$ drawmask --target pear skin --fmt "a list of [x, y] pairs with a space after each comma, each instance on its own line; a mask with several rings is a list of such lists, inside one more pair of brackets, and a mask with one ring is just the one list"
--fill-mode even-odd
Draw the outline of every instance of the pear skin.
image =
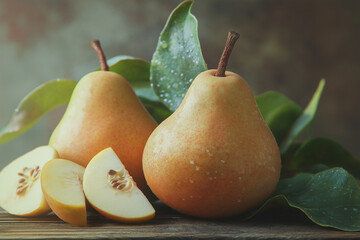
[[250, 88], [244, 79], [237, 74], [227, 71], [224, 78], [215, 76], [216, 70], [208, 70], [198, 75], [190, 87], [179, 108], [156, 128], [149, 138], [145, 147], [143, 157], [143, 167], [146, 180], [154, 194], [163, 202], [179, 212], [193, 216], [210, 218], [231, 216], [243, 213], [257, 206], [267, 199], [275, 189], [279, 179], [281, 166], [280, 153], [275, 139], [263, 119], [256, 104], [254, 96]]
[[146, 184], [142, 168], [142, 155], [145, 144], [152, 131], [156, 128], [157, 124], [146, 110], [134, 92], [127, 80], [118, 74], [113, 72], [105, 71], [96, 71], [86, 75], [80, 80], [75, 89], [65, 113], [63, 117], [54, 131], [51, 136], [49, 144], [56, 149], [59, 154], [59, 158], [67, 159], [86, 167], [89, 161], [99, 152], [106, 148], [111, 147], [121, 159], [126, 167], [137, 183], [140, 189], [145, 190]]

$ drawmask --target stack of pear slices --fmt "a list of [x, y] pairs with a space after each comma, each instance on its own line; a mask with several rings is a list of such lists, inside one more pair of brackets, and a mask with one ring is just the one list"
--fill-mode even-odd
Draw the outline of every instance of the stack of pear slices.
[[58, 158], [56, 150], [49, 146], [41, 146], [29, 152], [13, 161], [0, 172], [0, 206], [10, 214], [27, 217], [45, 215], [52, 211], [64, 221], [77, 226], [87, 226], [87, 220], [86, 201], [90, 203], [93, 208], [106, 217], [120, 222], [131, 223], [147, 221], [155, 217], [155, 210], [136, 184], [112, 148], [105, 149], [96, 155], [85, 168], [80, 165], [68, 160]]
[[62, 119], [54, 131], [50, 139], [49, 145], [39, 147], [14, 160], [0, 172], [0, 206], [10, 214], [29, 217], [47, 214], [52, 210], [58, 217], [69, 223], [79, 226], [87, 226], [87, 219], [86, 206], [87, 201], [99, 212], [108, 218], [121, 222], [142, 222], [152, 219], [155, 215], [154, 209], [142, 191], [149, 192], [142, 170], [142, 154], [147, 139], [157, 124], [143, 106], [128, 82], [120, 75], [110, 71], [99, 42], [95, 40], [90, 43], [99, 57], [102, 71], [96, 71], [88, 74], [81, 79], [75, 88], [68, 107]]

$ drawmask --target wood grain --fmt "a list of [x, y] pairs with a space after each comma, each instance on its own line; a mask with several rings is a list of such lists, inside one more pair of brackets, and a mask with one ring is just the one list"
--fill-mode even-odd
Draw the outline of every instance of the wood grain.
[[94, 212], [89, 212], [87, 227], [79, 227], [73, 226], [62, 221], [52, 214], [43, 217], [31, 218], [25, 218], [13, 216], [8, 214], [4, 211], [0, 209], [0, 239], [360, 239], [360, 233], [356, 232], [346, 232], [320, 227], [311, 222], [305, 217], [300, 214], [285, 213], [279, 214], [272, 213], [268, 214], [264, 214], [248, 221], [243, 221], [239, 218], [234, 218], [218, 220], [210, 220], [194, 218], [179, 214], [160, 203], [156, 203], [155, 206], [157, 213], [156, 217], [150, 222], [141, 224], [123, 224], [111, 221]]

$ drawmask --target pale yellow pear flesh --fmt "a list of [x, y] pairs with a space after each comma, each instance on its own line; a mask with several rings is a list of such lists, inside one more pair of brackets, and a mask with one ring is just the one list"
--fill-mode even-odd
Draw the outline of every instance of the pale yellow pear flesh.
[[[133, 180], [116, 154], [111, 148], [107, 148], [99, 153], [90, 161], [85, 170], [83, 182], [84, 193], [88, 201], [94, 208], [96, 210], [105, 216], [116, 221], [128, 223], [143, 222], [152, 219], [155, 215], [155, 210], [142, 192], [138, 188]], [[111, 182], [113, 178], [121, 175], [123, 177], [120, 183], [126, 185], [123, 189], [117, 189]], [[118, 173], [113, 175], [109, 174], [110, 169], [115, 171]]]
[[281, 166], [280, 154], [276, 141], [263, 119], [256, 104], [253, 93], [247, 83], [238, 75], [231, 72], [226, 72], [226, 77], [215, 77], [215, 70], [209, 70], [198, 75], [190, 87], [179, 108], [156, 128], [149, 138], [144, 150], [143, 161], [144, 173], [149, 186], [155, 195], [166, 204], [182, 213], [200, 217], [222, 217], [231, 216], [243, 213], [260, 204], [268, 198], [274, 190], [278, 182]]
[[[30, 217], [31, 216], [40, 216], [49, 213], [51, 210], [44, 197], [41, 188], [40, 180], [42, 169], [46, 162], [47, 162], [59, 156], [51, 146], [40, 146], [14, 160], [5, 167], [0, 173], [0, 206], [9, 213], [14, 215]], [[20, 190], [18, 194], [16, 190]]]
[[88, 74], [81, 79], [75, 88], [67, 109], [62, 119], [51, 136], [49, 144], [58, 151], [60, 158], [71, 160], [85, 167], [92, 158], [99, 152], [107, 147], [111, 147], [120, 158], [141, 189], [146, 191], [147, 187], [142, 168], [142, 159], [143, 149], [148, 138], [157, 125], [157, 124], [146, 110], [127, 81], [123, 77], [116, 73], [107, 71], [96, 71]]
[[78, 226], [87, 226], [86, 201], [83, 191], [82, 182], [85, 168], [71, 161], [62, 159], [53, 159], [45, 164], [41, 176], [41, 185], [45, 198], [53, 212], [61, 219], [71, 224]]

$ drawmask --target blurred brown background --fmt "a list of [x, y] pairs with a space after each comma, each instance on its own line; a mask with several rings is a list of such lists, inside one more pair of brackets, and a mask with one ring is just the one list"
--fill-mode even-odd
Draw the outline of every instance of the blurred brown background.
[[[228, 30], [240, 31], [241, 36], [230, 60], [229, 69], [242, 75], [249, 83], [256, 95], [271, 90], [279, 91], [304, 107], [310, 99], [320, 79], [324, 77], [327, 81], [314, 124], [314, 135], [330, 137], [338, 141], [354, 154], [360, 157], [360, 110], [359, 106], [360, 74], [360, 0], [222, 0], [196, 0], [192, 11], [199, 21], [199, 36], [204, 56], [209, 68], [215, 68], [223, 48]], [[131, 1], [119, 0], [108, 0], [104, 1], [86, 0], [71, 1], [67, 0], [28, 1], [24, 0], [0, 0], [0, 127], [5, 126], [18, 103], [27, 93], [42, 83], [57, 78], [68, 78], [78, 80], [84, 75], [98, 66], [98, 60], [89, 46], [91, 39], [100, 39], [108, 58], [122, 54], [130, 55], [150, 60], [155, 49], [159, 34], [164, 25], [169, 14], [181, 1], [177, 0], [135, 0]], [[65, 108], [61, 108], [45, 117], [30, 131], [13, 141], [0, 146], [0, 166], [3, 166], [14, 158], [41, 144], [46, 144], [51, 133]]]

